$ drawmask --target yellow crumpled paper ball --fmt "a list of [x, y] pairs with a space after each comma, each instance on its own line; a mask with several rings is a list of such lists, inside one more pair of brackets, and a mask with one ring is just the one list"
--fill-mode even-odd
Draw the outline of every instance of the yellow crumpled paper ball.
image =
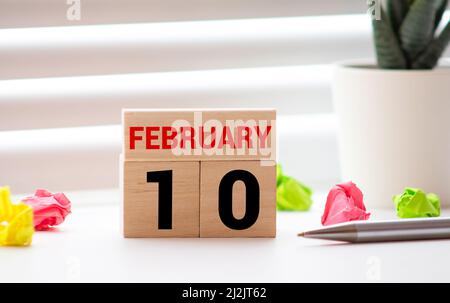
[[27, 246], [31, 244], [34, 231], [33, 218], [33, 211], [31, 207], [21, 202], [17, 204], [12, 204], [10, 196], [10, 191], [8, 187], [0, 187], [0, 246]]

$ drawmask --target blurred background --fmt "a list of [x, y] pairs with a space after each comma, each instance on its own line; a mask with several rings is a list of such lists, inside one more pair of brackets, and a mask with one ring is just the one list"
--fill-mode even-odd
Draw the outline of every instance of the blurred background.
[[10, 185], [13, 192], [30, 194], [37, 188], [47, 188], [51, 191], [96, 190], [118, 187], [119, 157], [121, 150], [121, 108], [273, 107], [278, 110], [279, 161], [287, 174], [293, 175], [316, 190], [322, 190], [339, 181], [336, 129], [330, 90], [332, 63], [352, 58], [374, 58], [366, 0], [277, 0], [0, 0], [0, 185]]

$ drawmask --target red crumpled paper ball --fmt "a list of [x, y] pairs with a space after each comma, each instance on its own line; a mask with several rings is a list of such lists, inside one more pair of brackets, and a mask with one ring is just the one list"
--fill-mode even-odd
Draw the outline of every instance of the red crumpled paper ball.
[[363, 195], [360, 189], [352, 181], [340, 184], [333, 187], [330, 191], [328, 195], [324, 213], [321, 220], [322, 225], [329, 225], [352, 221], [359, 220], [368, 220], [371, 214], [366, 211], [366, 208], [363, 202]]
[[22, 201], [33, 208], [34, 222], [34, 228], [38, 231], [47, 230], [64, 222], [66, 216], [71, 213], [71, 201], [62, 193], [57, 193], [53, 194], [46, 190], [42, 189], [37, 189], [35, 195], [23, 199]]

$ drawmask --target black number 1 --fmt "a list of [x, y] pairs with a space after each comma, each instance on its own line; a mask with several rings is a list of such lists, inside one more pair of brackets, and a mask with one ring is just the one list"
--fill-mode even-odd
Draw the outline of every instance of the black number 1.
[[158, 183], [158, 229], [172, 229], [172, 181], [173, 177], [172, 170], [165, 170], [159, 171], [147, 172], [147, 183], [156, 182]]

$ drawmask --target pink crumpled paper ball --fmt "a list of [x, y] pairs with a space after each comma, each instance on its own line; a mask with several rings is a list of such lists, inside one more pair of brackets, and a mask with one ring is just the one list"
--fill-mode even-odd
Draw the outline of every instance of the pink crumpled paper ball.
[[34, 227], [36, 231], [48, 230], [55, 226], [60, 224], [64, 221], [66, 216], [71, 213], [71, 203], [67, 197], [62, 193], [57, 193], [53, 194], [46, 190], [37, 189], [34, 196], [27, 197], [21, 201], [26, 204], [33, 208], [34, 222]]
[[358, 220], [365, 220], [369, 219], [370, 215], [366, 210], [363, 200], [363, 195], [361, 191], [352, 181], [340, 184], [333, 187], [330, 191], [328, 195], [324, 213], [321, 220], [322, 225], [329, 225]]

